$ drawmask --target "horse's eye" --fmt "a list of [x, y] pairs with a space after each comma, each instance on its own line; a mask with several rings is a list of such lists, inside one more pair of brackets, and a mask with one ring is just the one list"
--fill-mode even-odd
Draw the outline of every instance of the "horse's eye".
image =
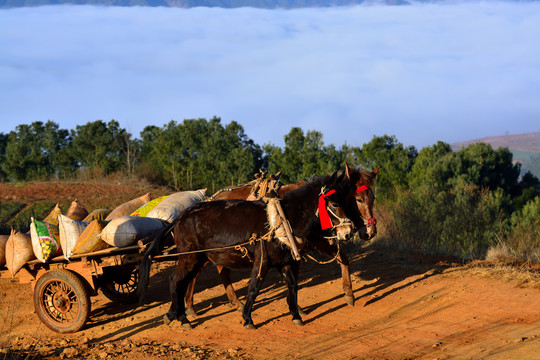
[[357, 199], [356, 198], [357, 202], [362, 203], [363, 203], [363, 199]]

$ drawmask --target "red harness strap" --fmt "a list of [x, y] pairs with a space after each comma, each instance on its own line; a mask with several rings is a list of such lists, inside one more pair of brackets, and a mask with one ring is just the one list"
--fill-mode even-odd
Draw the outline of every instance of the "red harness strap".
[[369, 189], [369, 187], [365, 185], [363, 185], [361, 186], [356, 189], [356, 193], [358, 193]]
[[332, 228], [332, 223], [330, 219], [330, 217], [326, 208], [326, 202], [325, 197], [329, 196], [335, 193], [337, 191], [333, 190], [329, 190], [326, 194], [322, 194], [319, 198], [318, 203], [319, 216], [322, 230]]

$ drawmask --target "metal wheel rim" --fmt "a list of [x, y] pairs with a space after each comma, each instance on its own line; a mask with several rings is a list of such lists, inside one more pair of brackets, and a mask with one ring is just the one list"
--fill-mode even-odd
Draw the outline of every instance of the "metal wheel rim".
[[138, 272], [132, 272], [129, 276], [129, 278], [123, 279], [121, 281], [115, 280], [112, 281], [106, 285], [107, 289], [117, 294], [127, 295], [132, 293], [136, 291], [138, 283]]
[[69, 325], [77, 319], [81, 311], [81, 307], [79, 299], [74, 289], [66, 282], [59, 280], [50, 280], [45, 285], [40, 294], [41, 305], [43, 306], [43, 313], [51, 322], [55, 323], [59, 326], [64, 326]]

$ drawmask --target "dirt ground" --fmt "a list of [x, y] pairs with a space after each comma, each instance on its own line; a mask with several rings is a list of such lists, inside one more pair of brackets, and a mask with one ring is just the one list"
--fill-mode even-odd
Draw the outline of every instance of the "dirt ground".
[[[511, 273], [504, 279], [496, 268], [427, 264], [366, 247], [350, 253], [353, 283], [356, 302], [354, 306], [346, 305], [343, 300], [339, 267], [335, 264], [322, 265], [309, 261], [301, 265], [299, 303], [308, 314], [303, 318], [306, 326], [298, 327], [292, 323], [285, 300], [286, 288], [275, 270], [270, 273], [256, 302], [253, 315], [257, 330], [245, 330], [240, 313], [229, 306], [215, 269], [208, 267], [199, 280], [196, 301], [197, 316], [192, 318], [193, 330], [184, 330], [177, 321], [165, 326], [161, 320], [168, 308], [168, 274], [174, 264], [170, 262], [158, 263], [154, 269], [149, 293], [142, 307], [114, 304], [101, 294], [92, 298], [91, 319], [79, 333], [63, 335], [52, 332], [40, 322], [33, 309], [31, 286], [0, 278], [0, 359], [32, 358], [62, 359], [69, 358], [102, 359], [116, 358], [135, 359], [317, 359], [540, 359], [540, 291], [537, 273], [521, 274], [519, 279]], [[241, 299], [246, 297], [247, 273], [236, 273], [233, 278]]]
[[[398, 254], [368, 247], [348, 249], [356, 303], [351, 307], [344, 302], [339, 268], [336, 264], [320, 265], [310, 261], [301, 265], [299, 304], [308, 313], [303, 318], [306, 326], [298, 327], [292, 323], [285, 299], [286, 287], [274, 270], [270, 272], [256, 301], [253, 316], [257, 330], [244, 329], [241, 314], [229, 306], [215, 269], [208, 267], [198, 282], [198, 292], [195, 299], [198, 316], [192, 318], [193, 330], [185, 330], [176, 322], [164, 326], [162, 319], [169, 306], [168, 275], [175, 263], [165, 262], [154, 266], [149, 295], [142, 307], [113, 303], [100, 293], [93, 298], [90, 320], [82, 330], [74, 334], [57, 334], [41, 323], [34, 311], [31, 286], [0, 277], [0, 360], [25, 359], [211, 359], [391, 359], [540, 359], [540, 272], [526, 272], [503, 268], [489, 267], [451, 266]], [[68, 204], [76, 198], [90, 210], [110, 204], [117, 205], [150, 191], [158, 197], [160, 190], [122, 184], [28, 183], [24, 184], [0, 184], [0, 201], [32, 202], [47, 199]], [[246, 273], [236, 273], [233, 277], [240, 299], [245, 298], [248, 281]]]

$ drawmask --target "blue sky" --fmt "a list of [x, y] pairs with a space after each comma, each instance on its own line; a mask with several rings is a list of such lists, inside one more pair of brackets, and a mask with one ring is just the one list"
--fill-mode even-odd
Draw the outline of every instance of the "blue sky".
[[52, 6], [0, 10], [0, 132], [8, 133], [19, 124], [51, 120], [68, 129], [97, 120], [116, 120], [136, 137], [146, 125], [162, 126], [172, 120], [220, 117], [224, 125], [233, 120], [241, 124], [249, 137], [259, 144], [283, 145], [283, 137], [294, 126], [323, 132], [325, 144], [361, 146], [375, 135], [395, 135], [400, 142], [420, 148], [441, 141], [452, 142], [489, 136], [540, 131], [540, 2], [495, 2], [494, 1], [403, 6], [365, 6], [288, 10], [194, 8], [188, 9], [137, 7]]

